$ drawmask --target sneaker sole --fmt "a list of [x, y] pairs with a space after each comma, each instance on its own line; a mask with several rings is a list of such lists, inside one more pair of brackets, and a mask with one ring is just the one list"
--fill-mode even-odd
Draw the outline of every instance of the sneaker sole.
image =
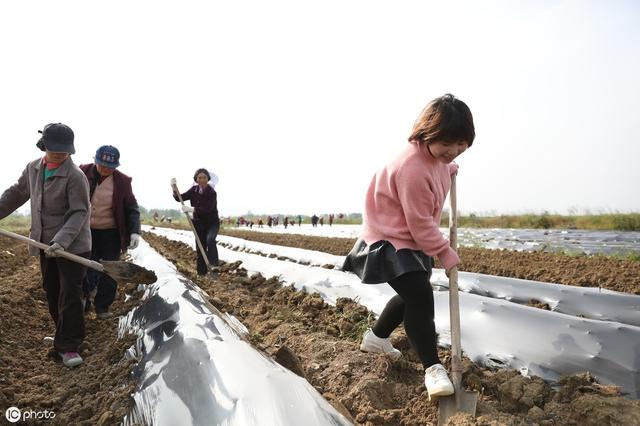
[[441, 397], [449, 396], [454, 394], [454, 390], [452, 389], [441, 389], [439, 390], [438, 390], [433, 393], [429, 393], [429, 401], [436, 400]]
[[400, 354], [390, 353], [378, 352], [374, 352], [366, 350], [362, 344], [360, 346], [360, 351], [362, 352], [369, 353], [373, 353], [382, 354], [394, 360], [400, 359], [402, 355], [400, 352]]
[[[83, 363], [83, 359], [81, 358], [77, 358], [79, 359], [74, 359], [66, 361], [65, 362], [63, 358], [62, 361], [63, 365], [69, 368], [72, 368], [77, 366]], [[61, 359], [62, 357], [62, 356], [59, 352], [58, 355]]]

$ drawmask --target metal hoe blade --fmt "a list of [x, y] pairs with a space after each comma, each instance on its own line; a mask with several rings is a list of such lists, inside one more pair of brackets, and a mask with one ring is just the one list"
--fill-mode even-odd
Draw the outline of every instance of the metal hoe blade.
[[458, 413], [463, 412], [475, 416], [478, 396], [478, 392], [461, 389], [457, 391], [454, 395], [439, 398], [438, 425], [442, 425], [446, 424], [447, 420]]
[[151, 284], [157, 281], [157, 277], [154, 272], [138, 265], [129, 262], [121, 261], [101, 261], [99, 262], [105, 269], [102, 271], [118, 282], [124, 283]]

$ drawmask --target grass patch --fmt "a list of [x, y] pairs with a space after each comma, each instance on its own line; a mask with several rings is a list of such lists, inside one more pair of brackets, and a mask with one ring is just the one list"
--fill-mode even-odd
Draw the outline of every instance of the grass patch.
[[26, 215], [12, 214], [5, 218], [0, 221], [0, 228], [4, 229], [11, 232], [22, 234], [28, 234], [30, 230], [31, 226], [31, 219], [30, 215]]
[[[459, 216], [458, 221], [458, 227], [475, 228], [505, 228], [528, 229], [576, 229], [599, 230], [632, 231], [640, 231], [640, 213], [624, 213], [589, 215], [559, 215], [546, 212], [542, 214], [508, 215], [492, 216], [478, 216], [473, 213], [467, 216]], [[441, 226], [448, 226], [448, 213], [444, 212], [442, 217]]]
[[344, 333], [344, 337], [350, 340], [355, 342], [359, 342], [362, 338], [367, 329], [371, 327], [375, 320], [373, 313], [369, 312], [366, 317], [360, 319], [353, 323], [352, 328], [348, 330], [348, 332]]
[[292, 309], [288, 307], [282, 307], [280, 308], [273, 308], [272, 313], [273, 317], [278, 320], [289, 323], [293, 322], [298, 318]]

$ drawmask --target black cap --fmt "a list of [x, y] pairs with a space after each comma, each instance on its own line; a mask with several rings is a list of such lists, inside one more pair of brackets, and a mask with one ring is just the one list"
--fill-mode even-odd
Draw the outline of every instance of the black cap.
[[53, 152], [63, 152], [71, 154], [75, 154], [74, 143], [74, 133], [69, 127], [61, 123], [51, 123], [46, 125], [42, 131], [38, 132], [42, 134], [42, 136], [36, 145], [42, 150], [45, 150]]

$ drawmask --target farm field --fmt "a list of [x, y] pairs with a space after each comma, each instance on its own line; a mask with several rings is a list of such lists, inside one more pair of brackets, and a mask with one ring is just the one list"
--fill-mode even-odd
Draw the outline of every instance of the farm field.
[[[218, 280], [196, 276], [194, 266], [195, 253], [190, 245], [145, 232], [144, 237], [154, 249], [175, 265], [178, 271], [208, 294], [210, 303], [220, 311], [233, 315], [245, 325], [253, 345], [308, 381], [340, 412], [354, 423], [371, 425], [434, 424], [438, 406], [427, 401], [419, 365], [403, 332], [398, 329], [391, 338], [404, 355], [399, 361], [393, 362], [381, 356], [358, 351], [359, 336], [371, 318], [371, 311], [352, 300], [342, 299], [334, 305], [327, 304], [317, 295], [301, 292], [277, 279], [248, 274], [240, 262], [224, 263]], [[34, 258], [26, 257], [26, 249], [0, 238], [2, 281], [0, 295], [4, 306], [15, 300], [16, 309], [1, 309], [0, 321], [3, 331], [0, 342], [3, 385], [0, 389], [1, 406], [16, 406], [35, 410], [48, 408], [58, 414], [51, 424], [118, 424], [131, 407], [130, 394], [137, 384], [130, 374], [136, 361], [123, 361], [124, 350], [132, 344], [133, 337], [117, 340], [118, 320], [99, 321], [91, 314], [87, 321], [87, 344], [83, 354], [87, 362], [77, 370], [67, 370], [50, 356], [43, 340], [51, 328]], [[615, 386], [597, 384], [590, 374], [579, 374], [565, 378], [553, 388], [538, 377], [525, 377], [515, 370], [482, 368], [466, 360], [465, 381], [470, 388], [482, 390], [477, 420], [464, 419], [468, 424], [519, 424], [523, 422], [542, 424], [636, 424], [640, 419], [640, 405], [637, 400], [622, 397]], [[638, 262], [602, 257], [576, 257], [545, 253], [522, 253], [477, 249], [463, 250], [464, 270], [583, 286], [596, 286], [638, 294]], [[267, 244], [300, 247], [340, 255], [350, 248], [353, 239], [317, 238], [260, 234], [260, 239]], [[123, 315], [139, 303], [140, 293], [121, 285], [115, 307], [117, 314]], [[441, 349], [442, 360], [448, 362], [448, 350]], [[258, 238], [256, 232], [243, 238]], [[291, 262], [283, 258], [283, 267]]]
[[[635, 231], [568, 229], [484, 228], [472, 228], [458, 227], [458, 245], [464, 247], [506, 249], [515, 251], [563, 253], [573, 255], [594, 255], [598, 254], [624, 256], [638, 260], [640, 256], [640, 232]], [[314, 227], [308, 224], [285, 226], [275, 226], [229, 227], [224, 228], [230, 232], [239, 231], [249, 231], [263, 233], [314, 236], [337, 238], [357, 238], [361, 231], [362, 225], [339, 224], [331, 226], [326, 225]], [[448, 229], [441, 226], [440, 230], [443, 235], [448, 236]], [[183, 224], [183, 229], [188, 228]]]
[[[462, 264], [459, 270], [500, 276], [586, 287], [601, 287], [616, 291], [640, 295], [640, 261], [603, 256], [574, 256], [537, 251], [533, 252], [514, 251], [504, 249], [493, 250], [470, 247], [459, 247]], [[335, 226], [336, 230], [320, 230], [330, 233], [327, 235], [349, 235], [345, 237], [325, 237], [318, 232], [316, 235], [302, 235], [290, 233], [273, 233], [231, 228], [224, 228], [220, 234], [276, 245], [303, 248], [343, 256], [351, 250], [356, 239], [351, 236], [353, 231], [346, 232]]]

